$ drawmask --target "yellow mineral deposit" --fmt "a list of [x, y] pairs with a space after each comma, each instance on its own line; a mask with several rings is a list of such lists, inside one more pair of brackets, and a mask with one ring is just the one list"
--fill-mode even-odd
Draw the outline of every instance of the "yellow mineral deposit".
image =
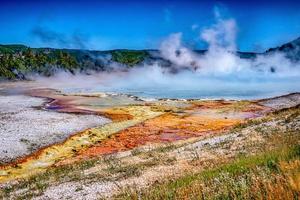
[[[77, 160], [130, 149], [149, 143], [157, 143], [170, 142], [222, 132], [237, 124], [242, 123], [245, 119], [256, 117], [258, 113], [265, 112], [266, 108], [249, 101], [244, 102], [228, 101], [183, 101], [175, 100], [169, 101], [139, 102], [133, 101], [127, 98], [125, 102], [123, 97], [112, 103], [116, 97], [99, 96], [91, 95], [63, 95], [56, 92], [44, 90], [31, 91], [31, 95], [52, 99], [52, 102], [45, 106], [58, 112], [66, 112], [84, 114], [93, 114], [106, 116], [112, 120], [112, 122], [95, 128], [90, 128], [75, 134], [67, 139], [62, 143], [57, 144], [41, 149], [35, 153], [13, 163], [0, 167], [0, 183], [19, 178], [25, 178], [45, 170], [51, 166], [59, 165]], [[123, 106], [116, 106], [120, 102], [128, 104]]]
[[98, 142], [103, 140], [110, 135], [115, 133], [121, 130], [142, 122], [148, 119], [153, 118], [161, 114], [160, 112], [155, 112], [151, 110], [149, 106], [130, 106], [126, 107], [118, 108], [113, 109], [113, 113], [118, 113], [117, 110], [119, 109], [123, 112], [126, 112], [133, 116], [131, 120], [118, 121], [107, 124], [100, 127], [88, 129], [76, 134], [68, 139], [64, 142], [60, 144], [56, 144], [52, 146], [43, 149], [33, 155], [29, 156], [25, 159], [17, 164], [13, 164], [5, 166], [0, 169], [0, 181], [3, 182], [17, 178], [24, 178], [42, 171], [46, 170], [50, 166], [62, 160], [72, 157], [75, 153], [81, 149], [89, 147]]

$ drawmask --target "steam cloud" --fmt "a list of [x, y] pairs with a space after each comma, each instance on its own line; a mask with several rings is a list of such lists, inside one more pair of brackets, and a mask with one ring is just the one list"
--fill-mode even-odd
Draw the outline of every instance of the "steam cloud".
[[[161, 56], [172, 63], [172, 67], [176, 68], [179, 73], [169, 73], [167, 69], [163, 67], [158, 63], [151, 65], [145, 65], [134, 67], [125, 72], [123, 71], [95, 73], [89, 76], [81, 74], [73, 75], [63, 72], [49, 78], [35, 77], [35, 79], [39, 84], [68, 91], [103, 91], [129, 93], [149, 97], [186, 98], [201, 98], [205, 97], [212, 98], [256, 98], [282, 94], [289, 92], [295, 92], [300, 90], [300, 64], [293, 62], [286, 58], [284, 54], [279, 53], [265, 54], [258, 55], [252, 59], [242, 59], [237, 54], [236, 40], [237, 26], [235, 20], [231, 18], [227, 19], [222, 18], [219, 12], [215, 12], [215, 24], [202, 30], [199, 35], [200, 39], [208, 44], [208, 50], [202, 54], [196, 53], [184, 45], [182, 41], [182, 33], [174, 33], [161, 43], [160, 50]], [[111, 66], [112, 68], [116, 69], [119, 67]]]

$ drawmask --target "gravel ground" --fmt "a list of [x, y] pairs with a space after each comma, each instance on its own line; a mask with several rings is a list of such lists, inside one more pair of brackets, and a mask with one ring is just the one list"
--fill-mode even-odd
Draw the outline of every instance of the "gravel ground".
[[[152, 168], [144, 171], [140, 176], [131, 177], [116, 181], [102, 181], [102, 180], [86, 184], [84, 181], [76, 181], [68, 182], [56, 185], [50, 187], [40, 196], [32, 199], [38, 200], [67, 199], [73, 200], [80, 199], [90, 200], [105, 199], [109, 199], [116, 193], [120, 192], [120, 188], [131, 187], [133, 188], [138, 187], [146, 187], [152, 184], [158, 180], [165, 179], [170, 176], [173, 177], [182, 172], [182, 166], [176, 162], [176, 165], [159, 165]], [[198, 142], [182, 147], [176, 149], [170, 152], [173, 156], [175, 154], [177, 158], [180, 158], [182, 160], [190, 159], [192, 153], [190, 148], [196, 148], [199, 152], [199, 156], [205, 157], [206, 152], [202, 152], [201, 150], [203, 146], [208, 144], [212, 146], [217, 145], [227, 140], [232, 140], [237, 136], [234, 134], [230, 134], [228, 135], [218, 136], [214, 138], [210, 138], [202, 140]], [[131, 154], [131, 151], [127, 151]]]
[[[117, 180], [106, 181], [102, 180], [89, 182], [81, 179], [51, 186], [46, 189], [41, 196], [32, 199], [36, 200], [69, 199], [87, 199], [91, 200], [95, 199], [110, 199], [114, 194], [118, 194], [124, 188], [145, 188], [154, 183], [166, 180], [170, 177], [175, 177], [186, 169], [188, 169], [188, 174], [203, 161], [221, 160], [223, 158], [231, 158], [241, 153], [246, 153], [250, 154], [254, 152], [258, 151], [260, 145], [265, 145], [266, 140], [264, 137], [269, 134], [273, 134], [274, 127], [279, 128], [283, 134], [289, 126], [292, 125], [294, 130], [299, 129], [299, 116], [293, 119], [293, 121], [283, 126], [277, 126], [281, 119], [273, 119], [276, 121], [267, 122], [256, 125], [252, 125], [237, 132], [232, 132], [228, 134], [205, 139], [165, 152], [163, 156], [170, 157], [176, 157], [176, 163], [169, 165], [158, 165], [142, 171], [141, 175]], [[191, 161], [195, 159], [199, 161], [197, 165], [192, 165], [193, 168], [185, 168], [184, 161]], [[97, 173], [96, 166], [94, 169], [92, 173]], [[264, 129], [262, 132], [258, 127]], [[135, 156], [130, 155], [131, 159]]]
[[11, 96], [0, 96], [0, 162], [4, 163], [9, 162], [21, 156], [27, 155], [40, 148], [54, 143], [62, 141], [72, 134], [87, 128], [98, 126], [111, 121], [100, 116], [88, 115], [77, 115], [73, 114], [59, 113], [52, 111], [40, 110], [34, 107], [39, 106], [44, 103], [43, 99], [19, 95], [15, 95]]
[[[109, 198], [120, 191], [120, 188], [128, 187], [135, 188], [144, 188], [156, 182], [167, 179], [169, 177], [175, 177], [179, 174], [188, 169], [190, 172], [203, 162], [210, 161], [217, 161], [235, 156], [244, 153], [250, 154], [257, 152], [261, 145], [265, 145], [265, 141], [269, 134], [273, 134], [274, 130], [277, 129], [279, 133], [285, 133], [286, 130], [292, 127], [294, 131], [299, 129], [299, 116], [294, 118], [288, 123], [284, 121], [285, 117], [281, 119], [275, 118], [271, 121], [254, 124], [242, 129], [231, 132], [225, 135], [219, 135], [211, 138], [207, 138], [192, 142], [174, 149], [166, 150], [166, 152], [162, 151], [158, 154], [152, 154], [153, 158], [141, 154], [133, 155], [130, 151], [118, 153], [116, 155], [123, 154], [124, 163], [128, 164], [137, 165], [136, 161], [138, 156], [143, 161], [148, 158], [149, 160], [153, 159], [157, 155], [161, 155], [168, 158], [176, 158], [173, 164], [158, 164], [148, 168], [142, 169], [142, 173], [137, 176], [129, 176], [125, 178], [116, 179], [112, 176], [118, 174], [115, 172], [111, 172], [112, 179], [101, 178], [101, 176], [90, 181], [89, 175], [100, 173], [103, 168], [96, 166], [83, 171], [80, 179], [74, 181], [51, 184], [47, 187], [41, 196], [34, 198], [39, 200], [62, 199], [90, 199]], [[298, 104], [300, 97], [296, 94], [292, 95], [260, 101], [271, 106], [275, 109], [281, 108], [286, 103], [285, 107], [290, 107]], [[187, 167], [187, 163], [194, 160], [198, 161], [191, 164]], [[284, 125], [278, 125], [282, 120]], [[125, 159], [133, 161], [127, 163]], [[84, 176], [88, 177], [85, 180]]]
[[273, 109], [277, 110], [285, 108], [289, 108], [297, 105], [300, 104], [300, 93], [295, 93], [293, 94], [285, 95], [268, 99], [261, 100], [259, 103], [262, 105], [273, 108]]

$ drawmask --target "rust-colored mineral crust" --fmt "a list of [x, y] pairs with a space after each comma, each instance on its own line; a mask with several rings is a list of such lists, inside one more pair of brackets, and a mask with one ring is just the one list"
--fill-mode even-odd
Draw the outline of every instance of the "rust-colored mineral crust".
[[[146, 144], [172, 142], [189, 138], [218, 133], [222, 132], [237, 124], [242, 123], [247, 119], [260, 116], [264, 113], [269, 111], [268, 108], [259, 105], [254, 102], [246, 101], [195, 101], [181, 101], [177, 100], [165, 101], [145, 102], [133, 100], [127, 97], [113, 97], [102, 95], [65, 95], [56, 91], [43, 89], [45, 90], [34, 90], [27, 92], [32, 96], [40, 97], [49, 99], [48, 103], [43, 106], [44, 109], [60, 112], [64, 112], [80, 114], [89, 114], [102, 115], [110, 118], [112, 122], [99, 127], [91, 128], [73, 135], [62, 143], [53, 145], [40, 150], [35, 153], [24, 158], [15, 163], [0, 167], [0, 182], [27, 177], [31, 175], [46, 170], [49, 166], [59, 165], [72, 162], [76, 160], [91, 157], [132, 149]], [[115, 98], [120, 98], [116, 101], [115, 102]]]

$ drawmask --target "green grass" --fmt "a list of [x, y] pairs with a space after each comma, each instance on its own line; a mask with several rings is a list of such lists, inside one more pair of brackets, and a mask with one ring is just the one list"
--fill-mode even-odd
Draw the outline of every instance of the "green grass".
[[[141, 192], [137, 190], [128, 189], [115, 199], [246, 199], [251, 198], [255, 199], [259, 198], [274, 197], [280, 196], [284, 192], [287, 198], [290, 197], [296, 198], [300, 195], [300, 191], [297, 191], [291, 187], [285, 174], [280, 168], [280, 163], [284, 161], [288, 163], [300, 159], [300, 144], [296, 144], [291, 147], [285, 147], [272, 151], [258, 155], [238, 158], [238, 159], [231, 163], [220, 166], [213, 169], [209, 169], [197, 174], [188, 174], [180, 178], [161, 183]], [[295, 167], [294, 172], [300, 176], [300, 167]], [[277, 189], [279, 186], [284, 188], [284, 190]]]

